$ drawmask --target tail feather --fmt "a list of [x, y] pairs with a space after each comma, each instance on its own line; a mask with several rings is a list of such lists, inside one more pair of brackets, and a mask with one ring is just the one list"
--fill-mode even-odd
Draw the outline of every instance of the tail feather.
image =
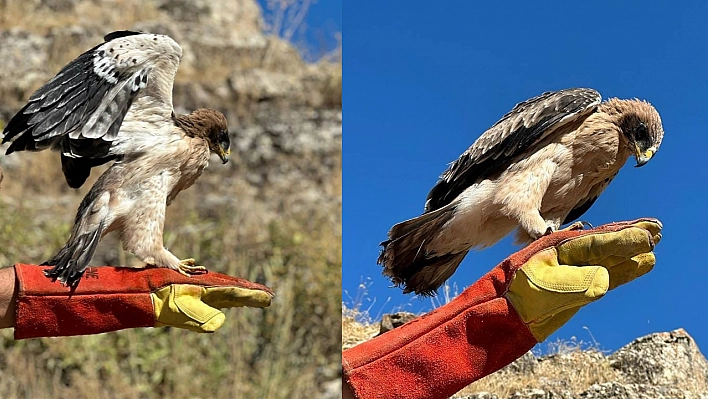
[[75, 288], [78, 284], [94, 253], [104, 230], [104, 224], [100, 223], [97, 229], [87, 233], [77, 236], [72, 236], [64, 247], [50, 260], [42, 264], [54, 266], [52, 269], [45, 271], [45, 275], [54, 281], [58, 279], [63, 284]]
[[[454, 273], [468, 252], [467, 251], [457, 253], [444, 255], [437, 257], [423, 259], [410, 265], [399, 277], [400, 280], [404, 285], [403, 293], [407, 293], [414, 292], [419, 295], [426, 296], [434, 296], [438, 288], [444, 284]], [[394, 283], [396, 282], [394, 277]]]
[[439, 254], [425, 249], [425, 242], [433, 236], [453, 217], [458, 202], [454, 202], [444, 207], [398, 224], [392, 227], [388, 234], [389, 240], [382, 242], [383, 249], [380, 254], [377, 263], [384, 266], [383, 274], [391, 278], [392, 282], [398, 286], [402, 285], [405, 293], [414, 292], [420, 295], [431, 296], [454, 272], [469, 251], [454, 253]]

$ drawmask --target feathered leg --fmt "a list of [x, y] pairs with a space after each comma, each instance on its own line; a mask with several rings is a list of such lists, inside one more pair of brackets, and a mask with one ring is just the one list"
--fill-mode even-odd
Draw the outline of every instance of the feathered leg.
[[166, 208], [166, 202], [160, 194], [162, 190], [161, 182], [157, 176], [154, 181], [144, 184], [139, 208], [127, 214], [121, 230], [121, 239], [124, 248], [135, 255], [149, 266], [169, 268], [187, 276], [198, 273], [206, 272], [206, 267], [195, 265], [195, 260], [190, 258], [181, 260], [164, 247], [163, 232]]

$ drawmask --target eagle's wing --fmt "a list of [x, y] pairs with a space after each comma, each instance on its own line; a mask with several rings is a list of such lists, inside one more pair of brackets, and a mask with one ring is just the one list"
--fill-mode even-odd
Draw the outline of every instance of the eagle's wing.
[[166, 36], [127, 31], [118, 31], [105, 36], [105, 42], [87, 51], [68, 64], [53, 78], [35, 92], [24, 107], [13, 117], [4, 129], [3, 143], [13, 141], [5, 154], [23, 150], [37, 151], [50, 147], [61, 150], [63, 164], [68, 159], [81, 159], [93, 166], [106, 162], [131, 147], [123, 145], [117, 152], [114, 147], [120, 132], [121, 125], [132, 104], [142, 95], [150, 95], [152, 99], [151, 105], [163, 119], [169, 119], [172, 111], [172, 85], [182, 53], [178, 44]]
[[506, 167], [514, 159], [558, 128], [582, 119], [595, 110], [602, 98], [597, 91], [590, 89], [576, 88], [552, 92], [547, 92], [518, 104], [476, 140], [468, 150], [449, 166], [429, 193], [425, 205], [425, 212], [436, 210], [448, 204], [472, 184]]
[[564, 225], [580, 218], [584, 213], [588, 211], [598, 198], [602, 194], [616, 174], [615, 174], [592, 187], [587, 196], [579, 201], [578, 202], [565, 218], [562, 223]]

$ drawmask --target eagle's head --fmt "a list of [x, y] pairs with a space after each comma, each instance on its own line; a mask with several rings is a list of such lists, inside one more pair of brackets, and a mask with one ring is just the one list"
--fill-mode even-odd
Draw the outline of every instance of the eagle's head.
[[621, 115], [619, 119], [619, 126], [627, 140], [629, 148], [633, 153], [637, 162], [636, 167], [640, 167], [646, 164], [658, 150], [662, 140], [664, 132], [660, 116], [654, 107], [648, 102], [635, 99], [633, 100], [621, 100], [624, 104]]
[[187, 115], [180, 116], [176, 117], [178, 125], [184, 129], [187, 135], [194, 137], [200, 137], [206, 140], [211, 151], [219, 156], [224, 164], [228, 162], [230, 153], [230, 140], [228, 130], [227, 121], [224, 115], [219, 111], [203, 108], [205, 109], [198, 109]]

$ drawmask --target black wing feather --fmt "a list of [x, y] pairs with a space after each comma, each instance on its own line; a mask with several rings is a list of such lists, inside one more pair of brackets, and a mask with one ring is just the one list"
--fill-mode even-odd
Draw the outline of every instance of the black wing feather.
[[[31, 95], [27, 103], [9, 122], [3, 132], [3, 143], [11, 142], [6, 154], [18, 151], [37, 151], [49, 148], [62, 151], [62, 162], [66, 177], [72, 187], [82, 183], [91, 167], [122, 156], [118, 151], [130, 151], [130, 145], [116, 146], [116, 140], [126, 115], [142, 89], [148, 87], [152, 69], [165, 67], [173, 75], [166, 75], [172, 78], [181, 57], [181, 49], [171, 38], [158, 35], [145, 35], [133, 38], [129, 37], [143, 33], [134, 31], [116, 31], [105, 36], [105, 42], [83, 53], [63, 68], [51, 79]], [[166, 85], [171, 82], [156, 81], [155, 85]], [[158, 98], [162, 95], [162, 91], [156, 90]], [[121, 144], [130, 143], [127, 138]], [[155, 61], [166, 60], [166, 64]]]
[[123, 37], [141, 34], [145, 33], [143, 32], [134, 31], [126, 30], [122, 30], [120, 31], [116, 31], [109, 33], [103, 37], [105, 42], [109, 42], [115, 39]]
[[[64, 155], [72, 157], [85, 157], [93, 159], [105, 159], [111, 146], [91, 143], [92, 140], [109, 141], [115, 140], [123, 120], [140, 89], [146, 86], [149, 66], [139, 70], [123, 71], [109, 69], [115, 67], [106, 51], [99, 48], [102, 44], [87, 51], [68, 64], [52, 79], [32, 94], [29, 101], [10, 121], [4, 129], [3, 143], [12, 142], [5, 154], [26, 150], [33, 151], [42, 150], [50, 147], [70, 151]], [[122, 37], [140, 34], [140, 32], [122, 31], [108, 34], [105, 39], [109, 41]], [[90, 121], [99, 106], [105, 108], [92, 125]], [[97, 61], [105, 63], [104, 68], [100, 69]], [[137, 78], [138, 84], [134, 83]]]
[[576, 205], [576, 207], [570, 211], [571, 212], [567, 215], [562, 224], [563, 225], [570, 223], [579, 218], [590, 209], [598, 197], [596, 196], [586, 200], [585, 202]]
[[568, 89], [555, 92], [547, 92], [518, 104], [489, 129], [458, 159], [452, 163], [429, 193], [426, 201], [425, 212], [436, 210], [450, 203], [469, 186], [506, 168], [516, 158], [548, 133], [593, 111], [600, 102], [600, 94], [591, 89]]

